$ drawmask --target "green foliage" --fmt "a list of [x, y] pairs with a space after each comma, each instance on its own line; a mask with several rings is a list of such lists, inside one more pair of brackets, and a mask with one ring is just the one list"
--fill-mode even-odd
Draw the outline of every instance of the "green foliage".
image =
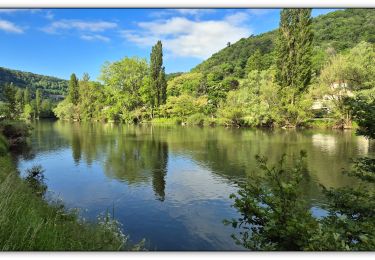
[[47, 191], [47, 186], [44, 182], [45, 178], [43, 172], [44, 174], [44, 171], [41, 165], [36, 165], [31, 168], [26, 170], [27, 175], [25, 179], [30, 188], [32, 189], [33, 193], [37, 195], [42, 197], [44, 196], [46, 191]]
[[1, 134], [0, 135], [0, 157], [5, 155], [7, 153], [8, 149], [8, 143], [6, 138]]
[[38, 89], [36, 91], [35, 97], [36, 95], [35, 99], [36, 107], [36, 116], [39, 118], [41, 111], [42, 95], [41, 91], [42, 90]]
[[[373, 24], [375, 13], [372, 9], [347, 9], [332, 12], [312, 19], [311, 30], [314, 36], [312, 45], [313, 49], [312, 66], [313, 72], [316, 73], [324, 62], [323, 52], [330, 49], [342, 52], [353, 47], [362, 41], [373, 43], [375, 42], [375, 30]], [[247, 73], [243, 73], [247, 60], [254, 54], [256, 50], [260, 50], [262, 54], [262, 60], [265, 64], [263, 69], [268, 69], [274, 61], [274, 53], [277, 37], [277, 29], [257, 36], [252, 35], [247, 38], [243, 38], [237, 42], [230, 45], [230, 47], [225, 48], [214, 54], [211, 57], [195, 67], [192, 71], [196, 72], [209, 73], [217, 68], [224, 63], [232, 64], [234, 68], [239, 68], [242, 70], [239, 74], [237, 70], [232, 71], [242, 78], [241, 74], [245, 77]]]
[[[204, 124], [212, 124], [244, 126], [264, 126], [268, 127], [279, 126], [285, 127], [318, 126], [316, 122], [311, 124], [313, 117], [334, 117], [338, 123], [333, 127], [352, 127], [351, 117], [354, 113], [350, 106], [348, 97], [349, 91], [356, 92], [371, 88], [374, 82], [373, 45], [369, 43], [360, 43], [352, 49], [346, 49], [338, 54], [332, 47], [312, 40], [312, 35], [321, 35], [316, 29], [317, 20], [321, 23], [324, 16], [311, 20], [311, 9], [287, 9], [282, 12], [280, 30], [240, 40], [214, 55], [189, 73], [177, 73], [170, 76], [167, 84], [163, 64], [162, 44], [159, 40], [152, 49], [149, 67], [146, 60], [135, 58], [125, 58], [119, 61], [105, 64], [102, 69], [101, 79], [105, 86], [89, 81], [89, 75], [79, 82], [79, 98], [78, 103], [70, 105], [66, 102], [56, 107], [57, 117], [73, 120], [88, 120], [121, 121], [131, 123], [145, 122], [156, 117], [178, 118], [183, 121], [195, 114], [203, 114], [206, 118]], [[339, 88], [332, 88], [331, 85], [338, 81], [348, 85], [345, 93]], [[325, 106], [317, 112], [312, 107], [315, 101]], [[359, 10], [351, 14], [356, 17], [368, 11]], [[195, 100], [204, 100], [204, 105], [196, 107]], [[335, 12], [340, 16], [347, 12]], [[275, 47], [276, 37], [280, 38]], [[276, 57], [277, 65], [273, 64]]]
[[271, 167], [267, 165], [267, 159], [258, 156], [257, 160], [264, 175], [252, 176], [251, 181], [241, 186], [237, 195], [232, 194], [231, 198], [235, 200], [234, 205], [242, 216], [238, 219], [226, 220], [224, 224], [231, 224], [235, 228], [240, 228], [239, 236], [233, 236], [236, 242], [251, 250], [312, 250], [316, 251], [329, 250], [373, 250], [375, 245], [375, 223], [374, 219], [375, 213], [375, 195], [369, 184], [375, 183], [375, 159], [361, 158], [355, 161], [352, 170], [346, 173], [368, 183], [355, 188], [344, 187], [335, 189], [322, 187], [327, 200], [323, 207], [327, 213], [325, 217], [317, 218], [312, 216], [307, 203], [301, 196], [301, 182], [303, 181], [305, 168], [302, 160], [303, 156], [290, 167], [285, 166], [285, 156], [280, 160], [279, 164]]
[[73, 104], [68, 101], [68, 99], [65, 99], [65, 100], [59, 103], [56, 108], [54, 108], [53, 112], [54, 112], [57, 118], [68, 120], [74, 119], [75, 113], [75, 108]]
[[198, 113], [194, 114], [188, 117], [186, 121], [187, 125], [194, 125], [203, 126], [205, 122], [206, 118], [207, 117], [203, 114], [201, 113]]
[[285, 154], [281, 159], [278, 164], [271, 167], [267, 166], [267, 158], [256, 156], [259, 167], [263, 172], [263, 175], [252, 176], [252, 179], [240, 188], [238, 195], [232, 194], [231, 198], [235, 199], [234, 206], [238, 209], [241, 216], [238, 220], [234, 219], [230, 221], [226, 221], [226, 224], [231, 224], [235, 228], [241, 228], [240, 237], [233, 236], [237, 242], [247, 248], [254, 250], [303, 250], [309, 243], [310, 238], [313, 236], [318, 226], [308, 209], [308, 205], [301, 197], [302, 192], [300, 183], [303, 179], [305, 168], [304, 161], [305, 153], [301, 152], [300, 158], [297, 160], [292, 168], [285, 167]]
[[79, 82], [80, 99], [79, 106], [80, 117], [85, 121], [90, 120], [101, 119], [102, 115], [101, 113], [105, 105], [105, 95], [103, 86], [99, 83], [95, 82], [91, 82], [87, 80], [83, 79], [83, 80]]
[[73, 73], [70, 78], [69, 84], [68, 95], [68, 99], [73, 105], [77, 105], [79, 101], [79, 91], [78, 80], [75, 74]]
[[316, 118], [318, 119], [309, 120], [306, 122], [306, 126], [311, 128], [320, 129], [333, 129], [335, 125], [336, 122], [334, 120], [328, 119], [320, 119]]
[[29, 120], [33, 117], [34, 112], [35, 112], [31, 104], [26, 104], [24, 107], [23, 112], [21, 117], [24, 119]]
[[30, 104], [31, 100], [31, 96], [30, 91], [28, 87], [26, 87], [24, 91], [24, 95], [23, 102], [26, 106], [26, 104]]
[[[332, 57], [327, 66], [323, 68], [319, 79], [323, 89], [322, 96], [328, 97], [327, 103], [331, 108], [334, 116], [338, 122], [338, 125], [342, 125], [344, 127], [351, 127], [352, 113], [361, 113], [361, 106], [365, 104], [362, 100], [366, 95], [370, 95], [368, 100], [371, 100], [371, 94], [366, 94], [371, 92], [375, 83], [375, 65], [373, 61], [375, 58], [374, 46], [372, 44], [361, 42], [346, 54], [340, 54]], [[352, 100], [354, 95], [358, 94], [359, 98], [354, 98], [355, 101]], [[356, 102], [359, 105], [356, 107]]]
[[[310, 26], [311, 22], [311, 9], [283, 9], [281, 12], [280, 25], [278, 35], [278, 39], [276, 47], [276, 65], [277, 71], [276, 78], [279, 85], [284, 88], [288, 87], [295, 89], [295, 93], [297, 95], [305, 90], [310, 83], [311, 75], [311, 52], [312, 34]], [[291, 100], [294, 101], [294, 96]]]
[[197, 95], [201, 89], [201, 85], [203, 85], [203, 74], [199, 73], [184, 73], [168, 81], [167, 90], [167, 95], [170, 96], [177, 96], [182, 94], [186, 94]]
[[269, 32], [255, 36], [251, 36], [247, 39], [243, 38], [237, 42], [226, 48], [212, 55], [211, 57], [200, 64], [191, 70], [194, 72], [210, 73], [211, 72], [218, 69], [223, 63], [232, 64], [233, 68], [232, 73], [237, 75], [241, 77], [247, 73], [244, 73], [245, 69], [246, 63], [249, 58], [256, 50], [260, 50], [263, 55], [263, 60], [266, 69], [272, 63], [272, 56], [269, 55], [274, 47], [275, 31], [271, 31], [273, 32]]
[[12, 83], [17, 87], [23, 89], [27, 87], [31, 88], [33, 92], [36, 89], [41, 89], [45, 93], [49, 95], [51, 94], [58, 95], [63, 95], [67, 92], [68, 86], [68, 81], [66, 80], [60, 79], [53, 77], [40, 75], [32, 73], [15, 70], [8, 69], [6, 68], [0, 67], [0, 85], [4, 85]]
[[3, 110], [4, 117], [8, 119], [15, 119], [19, 116], [18, 112], [19, 113], [17, 105], [16, 98], [17, 91], [13, 84], [8, 84], [3, 87], [2, 91], [5, 103]]
[[165, 118], [161, 117], [163, 118], [154, 118], [149, 122], [152, 124], [159, 125], [180, 125], [182, 122], [183, 121], [179, 118]]
[[312, 113], [311, 109], [312, 105], [312, 98], [309, 92], [301, 93], [297, 98], [295, 93], [295, 89], [290, 87], [286, 88], [280, 88], [279, 93], [281, 97], [279, 111], [280, 115], [280, 119], [279, 124], [286, 127], [293, 127], [300, 126], [304, 124], [312, 117]]
[[[141, 100], [140, 91], [147, 82], [148, 66], [146, 60], [137, 58], [129, 58], [127, 57], [119, 61], [111, 63], [107, 63], [103, 66], [100, 78], [105, 83], [106, 98], [110, 105], [117, 106], [116, 113], [120, 113], [122, 114], [132, 110], [141, 104]], [[123, 106], [126, 110], [122, 111]]]
[[185, 121], [188, 116], [197, 113], [203, 113], [204, 109], [207, 104], [207, 98], [203, 96], [198, 98], [195, 98], [186, 94], [184, 94], [177, 97], [173, 96], [168, 97], [167, 102], [164, 106], [161, 107], [161, 115], [169, 117], [177, 117]]
[[349, 100], [349, 106], [353, 112], [354, 119], [355, 119], [359, 127], [357, 131], [358, 135], [363, 135], [371, 139], [375, 139], [375, 87], [370, 90], [361, 91], [354, 99]]
[[256, 70], [260, 71], [264, 69], [265, 69], [265, 67], [263, 63], [262, 54], [258, 48], [248, 59], [246, 65], [245, 71], [248, 73], [254, 70]]
[[31, 130], [29, 125], [24, 123], [25, 122], [17, 121], [12, 121], [6, 120], [0, 122], [0, 135], [5, 137], [7, 140], [6, 144], [8, 144], [10, 148], [16, 147], [20, 145], [22, 145], [26, 143], [26, 139], [30, 136], [30, 130]]
[[150, 56], [150, 72], [151, 82], [150, 82], [152, 90], [151, 95], [152, 100], [151, 101], [151, 105], [153, 108], [155, 104], [158, 108], [161, 104], [165, 104], [167, 96], [166, 91], [167, 86], [165, 76], [165, 70], [163, 66], [163, 57], [162, 44], [160, 39], [152, 49]]
[[[336, 189], [324, 189], [324, 192], [328, 199], [328, 202], [325, 208], [328, 212], [328, 216], [321, 221], [322, 228], [325, 239], [333, 240], [333, 238], [340, 243], [317, 245], [325, 250], [373, 250], [375, 246], [375, 222], [374, 218], [375, 214], [375, 196], [372, 190], [362, 184], [360, 187], [354, 188], [345, 187]], [[370, 183], [374, 183], [375, 163], [374, 159], [365, 158], [361, 158], [354, 163], [353, 169], [350, 173], [351, 176], [358, 177]]]

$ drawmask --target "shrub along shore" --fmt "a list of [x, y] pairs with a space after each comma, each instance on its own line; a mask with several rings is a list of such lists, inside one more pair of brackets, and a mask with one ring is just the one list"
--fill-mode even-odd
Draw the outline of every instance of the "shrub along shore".
[[96, 223], [87, 222], [82, 219], [73, 211], [69, 211], [60, 203], [55, 202], [49, 203], [43, 198], [46, 187], [43, 181], [43, 171], [37, 167], [29, 171], [29, 176], [23, 180], [20, 176], [10, 150], [15, 144], [20, 145], [22, 137], [18, 136], [18, 141], [9, 136], [7, 129], [12, 129], [13, 133], [21, 133], [26, 134], [25, 129], [28, 129], [23, 122], [12, 123], [8, 121], [5, 125], [3, 121], [0, 125], [0, 163], [1, 167], [0, 174], [0, 250], [5, 251], [31, 251], [80, 250], [84, 251], [89, 250], [139, 250], [141, 245], [130, 246], [127, 241], [127, 237], [122, 232], [120, 228], [120, 224], [108, 215], [99, 216]]

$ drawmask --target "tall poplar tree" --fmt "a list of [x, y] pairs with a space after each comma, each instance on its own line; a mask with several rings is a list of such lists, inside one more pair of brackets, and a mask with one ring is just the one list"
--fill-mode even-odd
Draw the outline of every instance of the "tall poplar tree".
[[69, 101], [75, 105], [77, 105], [79, 101], [79, 85], [78, 80], [75, 74], [73, 74], [75, 73], [71, 74], [69, 85], [68, 96]]
[[290, 87], [295, 96], [305, 91], [311, 80], [311, 67], [312, 45], [313, 35], [311, 29], [311, 9], [283, 9], [281, 12], [278, 40], [276, 47], [276, 57], [277, 73], [276, 78], [279, 84], [283, 88]]
[[42, 93], [40, 89], [37, 89], [36, 92], [35, 97], [36, 113], [37, 118], [39, 118], [41, 110], [42, 97]]
[[24, 92], [23, 90], [19, 88], [16, 93], [15, 97], [16, 105], [17, 114], [20, 115], [22, 113], [24, 106], [24, 99], [23, 94], [24, 96]]
[[23, 100], [24, 105], [30, 104], [31, 98], [29, 88], [27, 87], [24, 91], [24, 102]]
[[161, 94], [160, 101], [161, 99], [161, 104], [165, 104], [166, 103], [167, 95], [167, 83], [165, 73], [165, 67], [162, 67], [161, 72], [160, 70], [158, 81], [161, 90]]
[[154, 106], [159, 107], [160, 105], [165, 103], [166, 97], [166, 89], [165, 70], [163, 66], [163, 57], [162, 44], [160, 40], [152, 47], [152, 51], [150, 57], [150, 73], [152, 92], [151, 102], [151, 106], [154, 107]]

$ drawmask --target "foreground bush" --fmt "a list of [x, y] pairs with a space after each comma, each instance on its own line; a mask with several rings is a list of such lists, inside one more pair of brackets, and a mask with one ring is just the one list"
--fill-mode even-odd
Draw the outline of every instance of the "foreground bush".
[[27, 124], [21, 121], [2, 121], [4, 122], [0, 122], [0, 134], [2, 134], [7, 140], [8, 138], [8, 143], [11, 147], [26, 143], [26, 139], [30, 134], [30, 126]]
[[269, 166], [265, 158], [257, 157], [259, 167], [263, 172], [241, 187], [237, 194], [230, 195], [235, 199], [234, 206], [242, 216], [238, 219], [226, 220], [224, 224], [231, 224], [235, 228], [240, 228], [240, 236], [233, 236], [237, 243], [249, 249], [256, 250], [312, 250], [316, 251], [349, 250], [353, 251], [360, 250], [375, 250], [375, 195], [373, 187], [375, 180], [375, 159], [367, 158], [360, 158], [353, 163], [353, 168], [347, 174], [363, 181], [357, 188], [345, 187], [336, 189], [323, 187], [323, 192], [327, 200], [323, 208], [326, 212], [326, 216], [319, 218], [312, 216], [308, 202], [303, 199], [301, 182], [304, 175], [303, 158], [296, 161], [292, 167], [286, 167], [283, 157], [277, 165]]
[[309, 211], [308, 203], [301, 199], [302, 189], [300, 184], [303, 178], [304, 164], [303, 159], [306, 155], [302, 152], [300, 159], [295, 162], [295, 167], [288, 169], [285, 165], [285, 154], [281, 159], [278, 164], [271, 167], [267, 165], [267, 159], [257, 156], [257, 160], [260, 168], [264, 174], [254, 177], [238, 191], [238, 195], [232, 194], [230, 197], [235, 199], [234, 207], [238, 209], [241, 215], [238, 220], [234, 219], [225, 223], [237, 228], [241, 228], [240, 237], [234, 237], [237, 243], [242, 245], [247, 248], [254, 250], [302, 250], [308, 246], [311, 238], [318, 228], [318, 224]]

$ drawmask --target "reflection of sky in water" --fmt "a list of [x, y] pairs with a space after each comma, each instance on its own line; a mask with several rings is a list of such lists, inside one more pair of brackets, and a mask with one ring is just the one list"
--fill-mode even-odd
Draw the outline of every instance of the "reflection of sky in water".
[[330, 153], [328, 154], [333, 154], [335, 153], [336, 145], [336, 141], [335, 137], [331, 135], [321, 134], [314, 134], [312, 137], [312, 142], [314, 145], [315, 146], [319, 148], [323, 151]]
[[113, 208], [115, 216], [123, 223], [125, 232], [130, 233], [132, 240], [136, 242], [144, 237], [151, 241], [151, 248], [156, 249], [206, 250], [233, 249], [241, 250], [241, 247], [236, 246], [230, 237], [234, 230], [222, 224], [223, 218], [236, 217], [235, 211], [230, 207], [232, 202], [228, 199], [229, 194], [236, 190], [219, 177], [214, 175], [207, 169], [202, 168], [189, 158], [170, 155], [166, 179], [165, 196], [164, 202], [156, 201], [154, 192], [150, 184], [150, 177], [130, 185], [126, 182], [110, 178], [103, 174], [103, 168], [101, 158], [90, 165], [83, 163], [76, 164], [72, 159], [71, 149], [64, 149], [52, 154], [45, 153], [38, 155], [31, 161], [20, 161], [19, 166], [21, 172], [37, 163], [42, 165], [46, 172], [46, 182], [50, 191], [53, 191], [54, 197], [60, 198], [68, 208], [81, 208], [81, 214], [90, 218], [94, 218], [99, 214], [107, 210], [112, 213]]
[[353, 181], [342, 176], [341, 170], [348, 166], [347, 160], [358, 155], [373, 154], [373, 150], [365, 139], [346, 134], [338, 134], [327, 132], [273, 132], [244, 129], [240, 130], [228, 130], [221, 128], [135, 128], [111, 125], [85, 125], [69, 124], [60, 122], [48, 123], [39, 122], [35, 128], [32, 142], [35, 154], [34, 158], [20, 160], [19, 167], [22, 172], [34, 165], [41, 164], [45, 170], [47, 186], [54, 198], [60, 197], [68, 208], [80, 208], [83, 216], [92, 219], [104, 211], [114, 212], [115, 217], [123, 224], [124, 230], [135, 243], [145, 237], [150, 249], [169, 250], [223, 250], [240, 249], [229, 236], [236, 231], [230, 227], [223, 225], [222, 220], [239, 216], [231, 206], [233, 202], [228, 196], [237, 190], [237, 183], [244, 180], [247, 174], [258, 170], [253, 157], [257, 154], [266, 155], [273, 163], [284, 153], [297, 155], [302, 148], [308, 152], [309, 177], [304, 185], [304, 197], [311, 201], [313, 214], [317, 216], [324, 214], [319, 208], [322, 198], [317, 183], [335, 187], [349, 184]]
[[[335, 154], [339, 140], [339, 137], [334, 135], [324, 134], [319, 133], [317, 134], [313, 134], [312, 137], [312, 141], [313, 145], [325, 152], [326, 152], [331, 155]], [[360, 136], [356, 137], [356, 143], [357, 149], [359, 154], [363, 156], [368, 155], [369, 151], [369, 140], [364, 137]]]

